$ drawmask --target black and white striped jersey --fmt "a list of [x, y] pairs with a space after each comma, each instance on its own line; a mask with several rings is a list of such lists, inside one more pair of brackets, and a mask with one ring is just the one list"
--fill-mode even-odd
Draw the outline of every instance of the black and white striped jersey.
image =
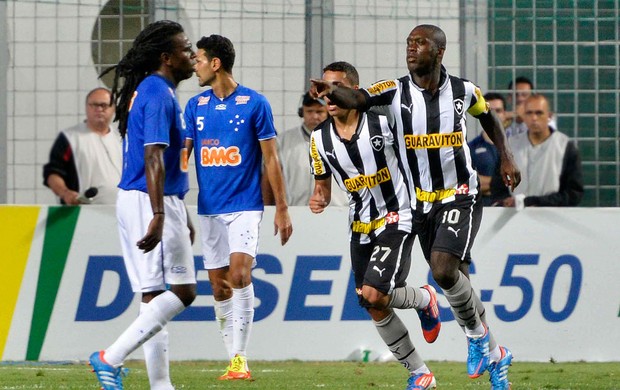
[[412, 212], [408, 187], [404, 173], [406, 169], [400, 159], [399, 146], [395, 141], [395, 129], [389, 125], [387, 117], [371, 112], [360, 114], [356, 132], [349, 141], [339, 137], [333, 123], [333, 119], [329, 118], [313, 131], [310, 144], [311, 172], [318, 179], [324, 179], [333, 176], [338, 186], [349, 195], [349, 217], [350, 237], [353, 242], [367, 243], [386, 229], [396, 229], [411, 233], [412, 223]]
[[455, 195], [462, 194], [476, 195], [478, 190], [477, 174], [472, 166], [466, 131], [466, 111], [474, 116], [488, 112], [488, 107], [479, 88], [469, 81], [449, 75], [442, 65], [439, 91], [433, 95], [415, 84], [410, 75], [394, 80], [380, 81], [366, 89], [369, 106], [383, 106], [383, 110], [393, 120], [398, 132], [398, 139], [403, 161], [407, 161], [409, 167], [408, 178], [412, 192], [412, 202], [417, 210], [427, 214], [433, 203], [446, 203], [455, 200]]

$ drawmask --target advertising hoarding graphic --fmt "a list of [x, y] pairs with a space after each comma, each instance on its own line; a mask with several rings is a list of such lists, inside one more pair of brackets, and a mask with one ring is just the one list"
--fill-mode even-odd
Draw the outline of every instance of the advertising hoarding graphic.
[[0, 284], [0, 295], [2, 299], [2, 304], [0, 310], [0, 359], [4, 349], [9, 333], [14, 312], [17, 304], [19, 292], [22, 286], [22, 282], [36, 226], [40, 208], [36, 206], [23, 207], [14, 207], [0, 208], [0, 238], [2, 242], [0, 253], [0, 274], [3, 280]]
[[[619, 361], [620, 325], [617, 254], [620, 250], [616, 224], [620, 217], [620, 209], [539, 209], [533, 210], [485, 209], [485, 217], [472, 252], [473, 260], [470, 271], [474, 287], [485, 305], [487, 319], [499, 342], [510, 347], [521, 361]], [[132, 293], [123, 263], [113, 206], [91, 206], [86, 207], [0, 206], [1, 233], [0, 270], [4, 278], [0, 316], [0, 359], [5, 360], [84, 360], [91, 351], [105, 347], [136, 317], [140, 298]], [[249, 353], [257, 360], [342, 360], [359, 350], [372, 351], [371, 357], [389, 352], [374, 330], [367, 313], [358, 306], [350, 264], [346, 209], [333, 208], [318, 216], [311, 214], [307, 208], [293, 207], [290, 212], [296, 231], [286, 247], [271, 232], [274, 209], [266, 208], [259, 244], [258, 266], [252, 271], [256, 294], [255, 321]], [[207, 273], [202, 266], [200, 240], [197, 236], [194, 252], [198, 284], [198, 296], [194, 304], [171, 322], [171, 360], [227, 359], [214, 319], [213, 299]], [[440, 337], [431, 347], [425, 344], [418, 326], [419, 320], [413, 310], [399, 311], [399, 315], [409, 326], [414, 343], [428, 360], [465, 360], [466, 342], [439, 288], [438, 302], [444, 325]], [[408, 285], [417, 286], [434, 282], [417, 242], [414, 247]], [[593, 323], [597, 323], [597, 332], [582, 332]], [[189, 206], [189, 213], [195, 219], [196, 208]], [[138, 349], [131, 358], [143, 358]]]

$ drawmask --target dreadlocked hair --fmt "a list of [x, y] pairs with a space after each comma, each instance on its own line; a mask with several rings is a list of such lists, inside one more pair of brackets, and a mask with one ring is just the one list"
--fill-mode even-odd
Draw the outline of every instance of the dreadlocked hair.
[[[130, 105], [134, 92], [143, 79], [160, 67], [161, 63], [160, 57], [162, 53], [169, 53], [174, 50], [172, 37], [178, 34], [184, 32], [183, 27], [178, 23], [168, 20], [162, 20], [150, 24], [137, 35], [132, 46], [118, 64], [107, 68], [100, 74], [99, 79], [114, 69], [115, 73], [111, 95], [111, 102], [116, 104], [115, 121], [119, 122], [119, 132], [123, 139], [127, 131], [127, 124]], [[120, 89], [118, 89], [120, 77], [125, 78]]]

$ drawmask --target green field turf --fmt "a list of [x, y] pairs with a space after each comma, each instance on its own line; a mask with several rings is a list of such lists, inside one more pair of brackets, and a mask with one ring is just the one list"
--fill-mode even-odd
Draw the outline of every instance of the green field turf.
[[[177, 390], [182, 389], [335, 389], [339, 390], [360, 389], [405, 389], [406, 371], [396, 363], [318, 362], [289, 361], [283, 362], [250, 362], [255, 380], [240, 382], [223, 382], [216, 379], [225, 366], [226, 362], [172, 362], [171, 375]], [[620, 363], [527, 363], [515, 362], [508, 373], [514, 390], [527, 389], [563, 389], [620, 390]], [[9, 389], [98, 389], [95, 376], [84, 363], [51, 364], [1, 362], [0, 367], [0, 390]], [[427, 362], [436, 375], [438, 388], [442, 390], [479, 389], [489, 389], [488, 374], [475, 380], [467, 378], [464, 363]], [[143, 361], [131, 361], [126, 364], [130, 371], [124, 382], [126, 389], [148, 389], [148, 381]]]

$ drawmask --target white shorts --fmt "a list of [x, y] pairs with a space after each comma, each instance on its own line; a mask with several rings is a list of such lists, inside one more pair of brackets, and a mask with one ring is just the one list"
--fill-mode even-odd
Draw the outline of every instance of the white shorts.
[[164, 196], [164, 203], [165, 219], [162, 240], [154, 249], [146, 254], [138, 248], [136, 243], [144, 236], [153, 217], [150, 201], [148, 194], [137, 190], [127, 191], [121, 189], [118, 194], [116, 208], [121, 244], [125, 266], [134, 292], [148, 292], [165, 290], [167, 285], [196, 284], [196, 275], [187, 219], [187, 212], [183, 201], [176, 196]]
[[205, 269], [217, 269], [229, 266], [230, 262], [230, 254], [237, 252], [246, 253], [254, 258], [252, 268], [256, 265], [256, 256], [258, 248], [259, 225], [262, 219], [263, 211], [245, 211], [233, 213], [217, 215], [199, 215], [199, 219], [201, 231], [203, 260]]

